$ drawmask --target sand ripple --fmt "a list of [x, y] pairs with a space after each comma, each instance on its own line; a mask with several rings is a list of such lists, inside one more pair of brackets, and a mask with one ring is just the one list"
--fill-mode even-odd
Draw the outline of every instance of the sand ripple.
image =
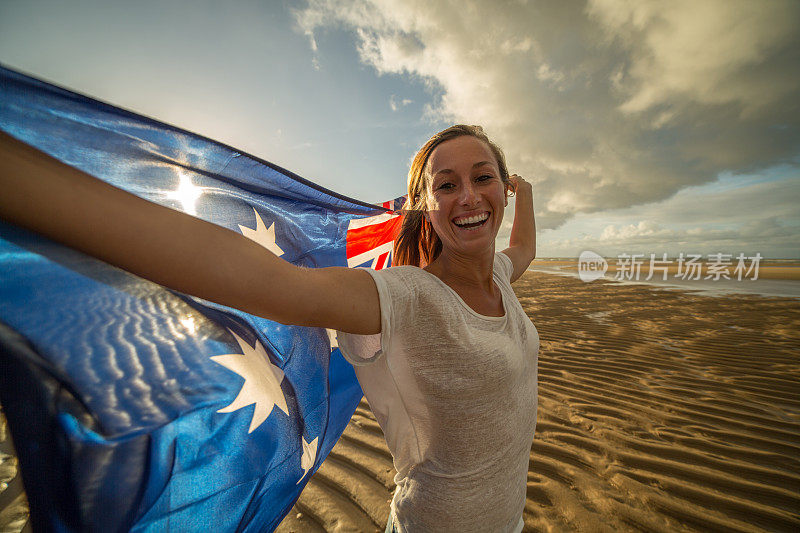
[[[541, 337], [538, 428], [531, 452], [524, 517], [527, 531], [800, 531], [800, 304], [799, 300], [742, 296], [713, 297], [598, 281], [586, 284], [576, 279], [531, 272], [514, 286], [528, 314], [535, 321]], [[363, 401], [346, 432], [278, 531], [384, 531], [395, 473], [381, 433], [367, 405]]]
[[[599, 281], [586, 284], [574, 278], [530, 272], [514, 288], [541, 335], [539, 409], [536, 436], [531, 451], [524, 516], [526, 531], [800, 531], [800, 300], [739, 296], [714, 297]], [[388, 515], [395, 471], [381, 431], [363, 399], [344, 434], [277, 531], [281, 532], [350, 531], [383, 531]], [[27, 511], [25, 501], [13, 490], [19, 482], [15, 458], [7, 450], [6, 437], [0, 441], [0, 488], [0, 521], [1, 531], [19, 531]]]

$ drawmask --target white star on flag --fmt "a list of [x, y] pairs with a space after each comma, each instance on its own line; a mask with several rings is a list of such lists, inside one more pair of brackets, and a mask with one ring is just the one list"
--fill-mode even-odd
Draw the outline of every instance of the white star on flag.
[[337, 331], [332, 329], [326, 329], [327, 334], [329, 339], [330, 346], [332, 351], [337, 348], [338, 348], [338, 344]]
[[280, 386], [284, 373], [280, 368], [272, 364], [263, 346], [256, 340], [255, 347], [252, 347], [232, 331], [229, 330], [240, 346], [243, 354], [227, 354], [210, 357], [213, 361], [242, 376], [245, 380], [239, 393], [231, 404], [217, 411], [221, 413], [229, 413], [255, 403], [254, 411], [248, 433], [252, 433], [257, 428], [268, 418], [275, 406], [279, 408], [288, 416], [288, 409], [285, 397]]
[[318, 437], [315, 437], [310, 443], [306, 441], [304, 437], [301, 437], [302, 442], [303, 452], [301, 459], [301, 467], [304, 472], [303, 474], [296, 484], [299, 484], [313, 466], [315, 461], [318, 444]]
[[266, 248], [278, 256], [282, 256], [284, 252], [277, 244], [275, 234], [274, 221], [268, 229], [258, 213], [254, 208], [256, 219], [256, 228], [255, 230], [243, 225], [238, 225], [244, 236], [252, 240]]

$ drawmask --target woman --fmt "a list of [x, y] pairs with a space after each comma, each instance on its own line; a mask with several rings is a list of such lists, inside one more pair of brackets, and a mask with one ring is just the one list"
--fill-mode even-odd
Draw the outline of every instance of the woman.
[[[304, 269], [289, 264], [242, 235], [133, 196], [71, 168], [0, 133], [0, 178], [5, 194], [0, 199], [0, 218], [28, 228], [164, 286], [283, 323], [338, 329], [342, 354], [356, 366], [357, 376], [384, 432], [398, 471], [388, 531], [521, 531], [530, 448], [536, 423], [536, 361], [539, 337], [509, 285], [524, 272], [536, 254], [531, 186], [517, 175], [509, 177], [502, 152], [477, 127], [455, 126], [435, 135], [417, 154], [409, 174], [409, 198], [394, 257], [396, 267], [380, 271], [340, 268]], [[493, 249], [510, 189], [517, 193], [517, 205], [509, 249], [497, 255]], [[220, 259], [212, 264], [192, 260], [210, 246]], [[265, 284], [263, 280], [281, 278], [280, 284]], [[37, 209], [30, 209], [30, 198], [36, 198]]]

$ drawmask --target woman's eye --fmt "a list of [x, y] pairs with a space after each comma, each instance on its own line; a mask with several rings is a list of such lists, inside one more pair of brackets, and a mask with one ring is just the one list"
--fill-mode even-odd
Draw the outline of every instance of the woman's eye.
[[482, 175], [477, 178], [478, 181], [485, 181], [489, 180], [493, 178], [493, 176], [489, 175]]
[[439, 185], [438, 189], [449, 189], [453, 187], [454, 186], [453, 184], [449, 182], [446, 182]]

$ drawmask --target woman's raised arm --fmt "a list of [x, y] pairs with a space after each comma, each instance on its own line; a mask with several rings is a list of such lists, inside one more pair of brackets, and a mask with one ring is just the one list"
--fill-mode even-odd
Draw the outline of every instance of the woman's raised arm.
[[[338, 268], [309, 269], [297, 267], [281, 259], [251, 240], [230, 230], [140, 198], [92, 177], [0, 132], [0, 218], [31, 230], [166, 287], [286, 324], [326, 327], [359, 334], [380, 333], [380, 314], [377, 290], [370, 274], [356, 269]], [[215, 251], [215, 261], [206, 260], [208, 248]]]
[[502, 251], [511, 259], [514, 269], [511, 279], [511, 283], [519, 278], [527, 269], [536, 256], [536, 230], [534, 214], [532, 188], [531, 184], [518, 175], [512, 175], [510, 179], [513, 185], [516, 198], [514, 219], [510, 237], [510, 244], [508, 248]]

